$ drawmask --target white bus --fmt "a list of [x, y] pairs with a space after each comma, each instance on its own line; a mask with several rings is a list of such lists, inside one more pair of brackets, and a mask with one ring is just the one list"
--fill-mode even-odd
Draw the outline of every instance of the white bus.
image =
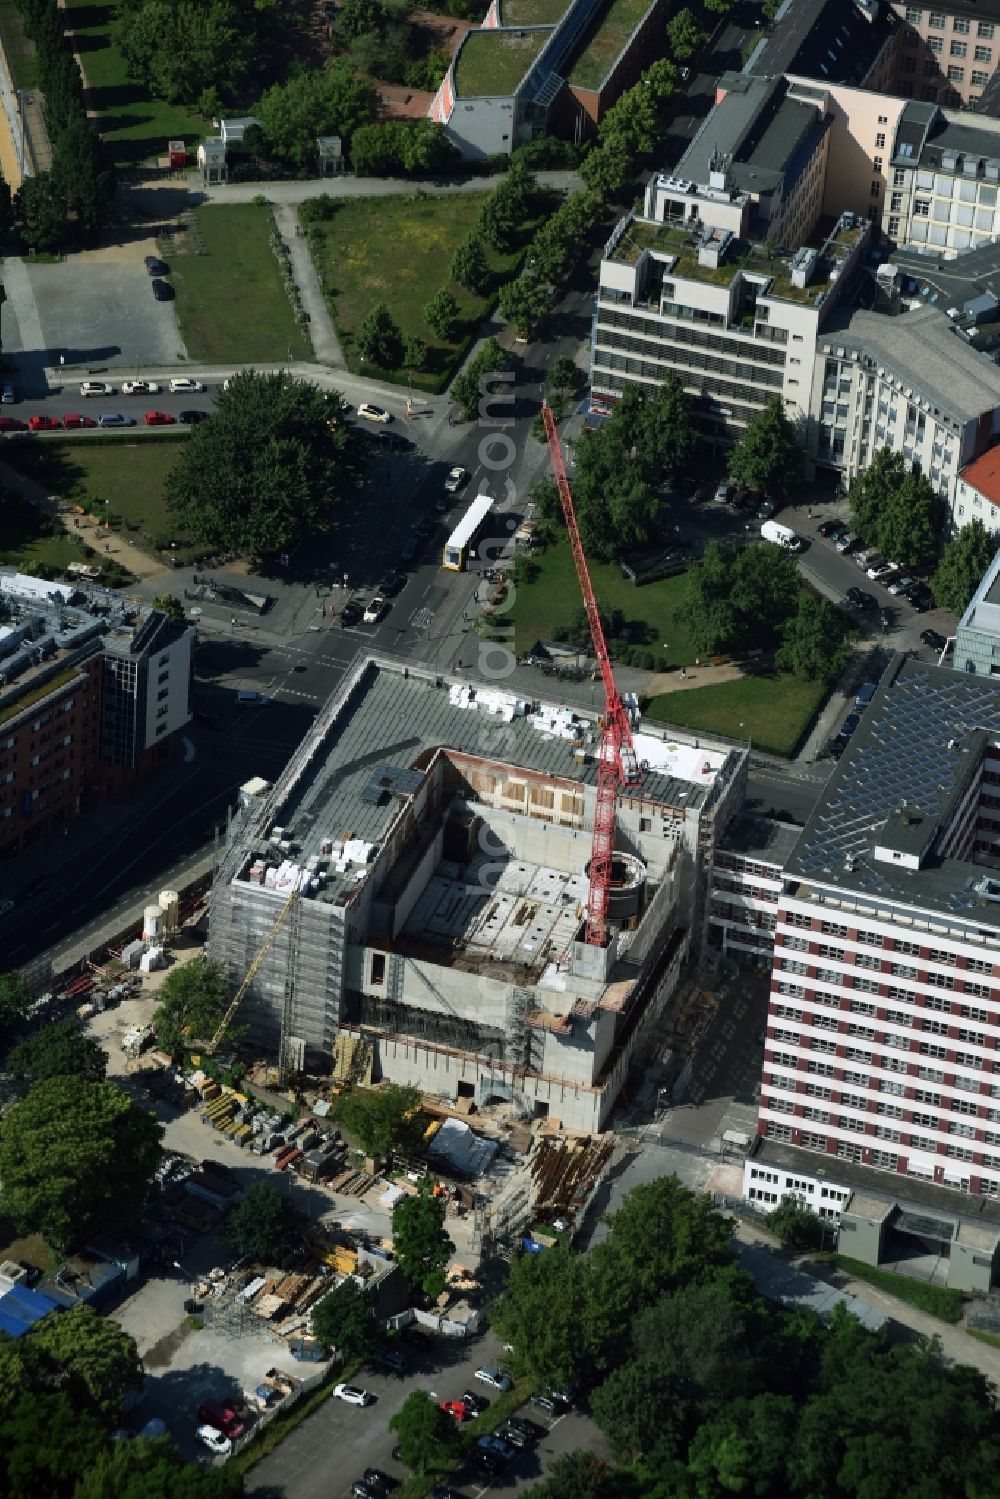
[[446, 542], [443, 552], [442, 565], [446, 569], [460, 571], [465, 569], [469, 555], [481, 533], [493, 505], [493, 497], [481, 492], [472, 502], [460, 522]]

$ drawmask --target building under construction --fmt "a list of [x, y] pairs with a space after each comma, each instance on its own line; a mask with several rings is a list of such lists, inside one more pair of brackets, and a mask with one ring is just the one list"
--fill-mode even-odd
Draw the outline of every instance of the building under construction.
[[601, 947], [584, 940], [600, 726], [595, 717], [383, 659], [361, 659], [322, 710], [277, 784], [250, 797], [233, 822], [212, 893], [210, 951], [237, 986], [272, 936], [239, 1011], [251, 1044], [292, 1070], [329, 1073], [337, 1037], [363, 1037], [378, 1075], [452, 1099], [509, 1100], [526, 1116], [552, 1116], [574, 1130], [603, 1128], [637, 1049], [649, 1038], [704, 923], [704, 893], [715, 836], [743, 800], [746, 752], [648, 725], [630, 708], [643, 783], [620, 796], [607, 942]]

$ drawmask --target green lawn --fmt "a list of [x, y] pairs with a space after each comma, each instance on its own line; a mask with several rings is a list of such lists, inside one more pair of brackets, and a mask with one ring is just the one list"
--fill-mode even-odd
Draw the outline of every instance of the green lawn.
[[[477, 296], [451, 281], [448, 267], [456, 245], [472, 231], [483, 203], [483, 194], [457, 194], [444, 200], [404, 197], [338, 200], [332, 218], [309, 224], [309, 242], [350, 370], [360, 373], [362, 366], [353, 341], [360, 324], [376, 302], [384, 302], [405, 336], [418, 336], [428, 345], [428, 371], [411, 375], [413, 387], [442, 390], [490, 304], [490, 297]], [[437, 290], [446, 286], [454, 293], [463, 318], [456, 343], [449, 344], [433, 335], [423, 320], [423, 309]], [[523, 252], [520, 248], [504, 256], [488, 248], [488, 259], [498, 279], [506, 279], [516, 268]], [[521, 240], [529, 239], [533, 226], [527, 226]]]
[[566, 75], [571, 86], [595, 89], [604, 79], [634, 30], [650, 7], [651, 0], [611, 0], [604, 11], [594, 22], [584, 39], [574, 61], [570, 63]]
[[789, 674], [781, 673], [770, 676], [752, 676], [712, 686], [655, 696], [645, 711], [650, 718], [695, 731], [751, 741], [753, 748], [784, 756], [792, 755], [827, 694], [828, 688], [820, 683], [804, 681]]
[[82, 548], [73, 541], [57, 520], [51, 520], [28, 502], [15, 495], [7, 493], [0, 508], [0, 564], [22, 570], [34, 564], [39, 566], [46, 575], [63, 572], [70, 563], [84, 561]]
[[165, 154], [168, 139], [184, 139], [191, 148], [208, 132], [207, 122], [180, 107], [150, 98], [142, 87], [129, 79], [123, 57], [110, 38], [118, 7], [112, 3], [96, 3], [92, 0], [65, 0], [69, 26], [78, 32], [77, 44], [89, 87], [88, 107], [99, 115], [100, 132], [110, 144], [117, 162], [127, 163]]
[[455, 85], [458, 98], [504, 97], [513, 93], [552, 34], [550, 30], [540, 29], [513, 35], [491, 29], [468, 34], [459, 54], [455, 70]]
[[965, 1297], [961, 1291], [933, 1285], [860, 1262], [835, 1252], [827, 1258], [852, 1278], [864, 1281], [948, 1323], [956, 1323], [961, 1320]]
[[[163, 501], [164, 480], [177, 459], [178, 445], [187, 440], [181, 435], [166, 441], [135, 440], [125, 437], [106, 443], [48, 441], [34, 445], [22, 444], [17, 447], [17, 468], [44, 483], [50, 492], [85, 508], [90, 513], [120, 517], [122, 536], [153, 552], [163, 540], [178, 540], [177, 559], [186, 560], [204, 550], [183, 546], [184, 538], [174, 531]], [[67, 560], [81, 560], [81, 550], [66, 533], [64, 544], [69, 554]]]
[[25, 34], [17, 0], [0, 0], [0, 29], [15, 88], [32, 90], [38, 88], [38, 65], [35, 45]]
[[204, 206], [196, 213], [205, 255], [171, 248], [170, 259], [178, 319], [189, 357], [202, 361], [243, 363], [278, 361], [311, 358], [311, 349], [296, 323], [269, 241], [272, 219], [266, 207], [251, 205]]
[[572, 0], [501, 0], [500, 17], [502, 27], [519, 26], [552, 25], [559, 21], [567, 11]]
[[[590, 563], [590, 572], [602, 614], [609, 618], [614, 611], [620, 609], [632, 643], [646, 646], [655, 653], [659, 666], [693, 665], [696, 653], [678, 613], [687, 591], [684, 574], [637, 588], [626, 580], [617, 564]], [[537, 574], [529, 583], [518, 582], [516, 602], [508, 618], [515, 628], [515, 648], [518, 654], [527, 653], [538, 639], [551, 640], [557, 627], [574, 621], [582, 606], [579, 584], [568, 541], [560, 540], [530, 561], [529, 572], [537, 565]]]

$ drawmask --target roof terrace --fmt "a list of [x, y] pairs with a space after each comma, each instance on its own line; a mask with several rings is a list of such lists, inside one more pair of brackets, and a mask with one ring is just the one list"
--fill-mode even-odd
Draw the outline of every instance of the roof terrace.
[[469, 99], [479, 97], [507, 97], [515, 93], [552, 34], [552, 27], [539, 25], [526, 30], [488, 29], [469, 31], [455, 60], [455, 86], [458, 97]]

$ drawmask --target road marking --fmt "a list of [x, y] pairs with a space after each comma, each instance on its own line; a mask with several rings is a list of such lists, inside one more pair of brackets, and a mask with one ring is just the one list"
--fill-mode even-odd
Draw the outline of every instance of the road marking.
[[431, 608], [424, 607], [417, 610], [410, 618], [409, 622], [412, 628], [418, 631], [422, 631], [428, 629], [433, 620], [434, 612]]

